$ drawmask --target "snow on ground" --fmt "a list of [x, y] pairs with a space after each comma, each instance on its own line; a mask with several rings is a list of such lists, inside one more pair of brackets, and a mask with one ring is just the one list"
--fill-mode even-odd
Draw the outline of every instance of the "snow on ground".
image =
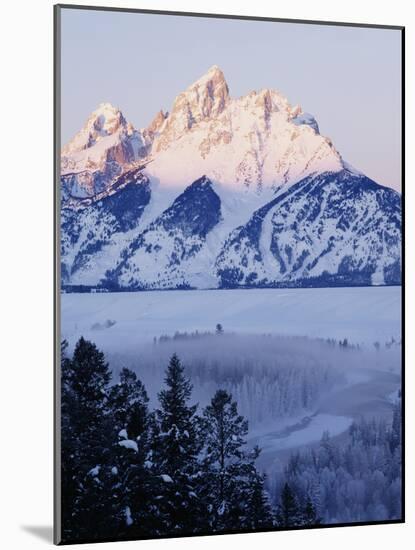
[[[251, 333], [259, 334], [267, 333], [341, 339], [347, 338], [349, 342], [371, 345], [376, 341], [383, 342], [390, 341], [391, 336], [400, 341], [401, 329], [401, 287], [360, 287], [356, 288], [288, 289], [253, 289], [137, 292], [131, 293], [63, 294], [61, 298], [62, 337], [67, 339], [72, 346], [81, 335], [92, 340], [105, 351], [126, 351], [163, 334], [173, 335], [177, 331], [213, 331], [217, 323], [221, 323], [227, 332]], [[102, 330], [96, 330], [96, 326], [109, 326]]]

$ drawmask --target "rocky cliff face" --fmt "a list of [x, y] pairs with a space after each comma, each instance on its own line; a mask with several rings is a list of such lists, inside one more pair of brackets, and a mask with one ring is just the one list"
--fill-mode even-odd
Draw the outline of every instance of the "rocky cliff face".
[[330, 139], [320, 135], [317, 121], [299, 106], [294, 106], [278, 91], [265, 89], [239, 98], [232, 98], [222, 71], [215, 66], [175, 99], [170, 114], [160, 110], [147, 128], [136, 131], [117, 108], [104, 103], [91, 115], [82, 129], [62, 151], [62, 273], [65, 284], [103, 285], [113, 289], [261, 286], [293, 286], [375, 284], [400, 284], [401, 218], [400, 194], [380, 186], [349, 166], [334, 147]]

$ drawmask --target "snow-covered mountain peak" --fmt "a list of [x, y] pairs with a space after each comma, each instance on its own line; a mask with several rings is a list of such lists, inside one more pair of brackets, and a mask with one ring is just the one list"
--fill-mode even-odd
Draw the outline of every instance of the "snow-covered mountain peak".
[[273, 113], [278, 113], [278, 118], [285, 122], [290, 122], [297, 126], [305, 125], [311, 127], [317, 135], [319, 133], [319, 129], [317, 121], [312, 114], [303, 111], [302, 107], [299, 104], [292, 106], [286, 96], [276, 89], [265, 88], [258, 91], [253, 91], [246, 95], [234, 101], [238, 103], [245, 111], [254, 111], [259, 121], [268, 121]]
[[267, 88], [251, 92], [239, 98], [231, 98], [223, 71], [216, 64], [175, 98], [170, 114], [160, 109], [148, 127], [138, 131], [125, 119], [120, 110], [109, 103], [102, 103], [91, 115], [82, 129], [62, 151], [62, 175], [78, 174], [68, 187], [70, 196], [80, 197], [89, 196], [94, 192], [102, 192], [111, 185], [116, 177], [138, 160], [150, 161], [147, 173], [164, 188], [168, 187], [181, 189], [204, 174], [212, 181], [233, 189], [260, 192], [266, 188], [271, 190], [292, 184], [313, 173], [336, 172], [346, 168], [341, 157], [329, 139], [320, 135], [318, 124], [313, 116], [303, 111], [299, 105], [292, 106], [282, 92]]
[[130, 167], [132, 163], [146, 156], [148, 152], [148, 144], [141, 132], [137, 131], [131, 123], [127, 121], [120, 110], [109, 103], [101, 103], [98, 107], [88, 118], [83, 127], [62, 150], [61, 159], [61, 172], [63, 187], [63, 198], [72, 197], [76, 199], [83, 199], [103, 192], [110, 187], [115, 178]]
[[258, 91], [253, 91], [245, 96], [241, 98], [241, 99], [252, 103], [257, 106], [263, 107], [268, 114], [274, 111], [281, 111], [288, 114], [290, 113], [291, 107], [287, 98], [282, 94], [278, 91], [274, 89], [265, 88]]
[[122, 129], [126, 130], [128, 129], [131, 134], [134, 130], [131, 124], [128, 124], [121, 111], [110, 103], [106, 102], [100, 104], [96, 110], [92, 112], [82, 128], [62, 150], [64, 156], [84, 150], [93, 146], [106, 137], [114, 134]]
[[222, 87], [226, 88], [227, 94], [229, 95], [228, 85], [227, 85], [225, 77], [221, 68], [217, 65], [213, 65], [205, 73], [188, 87], [188, 91], [197, 88], [201, 89], [208, 88], [214, 95], [215, 91], [215, 88]]
[[232, 187], [248, 189], [258, 192], [265, 188], [275, 188], [292, 184], [312, 173], [336, 172], [344, 168], [341, 157], [329, 139], [320, 135], [318, 124], [312, 115], [304, 112], [300, 106], [292, 106], [284, 95], [274, 89], [262, 89], [238, 98], [230, 98], [226, 83], [221, 70], [215, 67], [176, 98], [171, 115], [167, 118], [153, 144], [152, 151], [153, 161], [148, 171], [165, 186], [180, 187], [204, 174], [213, 181]]
[[167, 119], [162, 132], [159, 138], [155, 140], [153, 147], [153, 151], [158, 151], [167, 149], [170, 143], [180, 138], [185, 134], [196, 126], [202, 121], [214, 119], [224, 111], [230, 100], [228, 87], [222, 70], [214, 64], [205, 74], [176, 97], [170, 114]]
[[198, 79], [190, 85], [184, 93], [185, 94], [190, 94], [196, 91], [203, 95], [206, 91], [211, 97], [216, 96], [224, 92], [224, 94], [228, 99], [229, 95], [229, 89], [223, 72], [216, 64], [211, 67]]
[[118, 127], [121, 124], [125, 125], [126, 123], [125, 119], [120, 109], [114, 106], [108, 102], [104, 102], [99, 104], [98, 108], [92, 113], [91, 118], [96, 120], [96, 124], [108, 133], [113, 133]]

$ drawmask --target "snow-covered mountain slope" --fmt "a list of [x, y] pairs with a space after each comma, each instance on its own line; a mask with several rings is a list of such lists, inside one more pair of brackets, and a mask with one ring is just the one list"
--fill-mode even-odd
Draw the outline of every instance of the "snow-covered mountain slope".
[[308, 177], [298, 183], [255, 212], [247, 224], [234, 230], [225, 243], [216, 261], [217, 273], [222, 287], [284, 285], [307, 286], [377, 284], [399, 284], [401, 269], [401, 207], [399, 194], [391, 189], [380, 186], [368, 178], [345, 171], [335, 173], [326, 173]]
[[87, 199], [78, 201], [77, 205], [64, 206], [61, 211], [61, 276], [63, 284], [82, 285], [96, 285], [104, 276], [106, 271], [112, 268], [117, 261], [122, 250], [127, 246], [129, 239], [135, 236], [134, 229], [138, 226], [144, 210], [150, 201], [151, 193], [149, 181], [139, 168], [126, 172], [118, 179], [116, 189], [97, 196], [95, 200]]
[[132, 241], [122, 255], [122, 259], [113, 272], [107, 273], [105, 282], [108, 287], [149, 288], [188, 288], [192, 286], [205, 287], [216, 286], [209, 269], [215, 261], [212, 257], [206, 267], [206, 237], [221, 219], [221, 203], [208, 178], [202, 177], [189, 186], [174, 200], [173, 204], [158, 217], [141, 233]]
[[125, 119], [121, 112], [108, 104], [102, 104], [62, 152], [62, 278], [65, 285], [104, 285], [111, 289], [172, 288], [201, 288], [247, 286], [288, 286], [386, 284], [400, 284], [401, 224], [400, 195], [371, 181], [344, 161], [329, 139], [320, 135], [317, 121], [274, 90], [262, 90], [237, 99], [231, 97], [222, 71], [216, 65], [175, 99], [170, 114], [160, 110], [147, 128], [136, 130]]

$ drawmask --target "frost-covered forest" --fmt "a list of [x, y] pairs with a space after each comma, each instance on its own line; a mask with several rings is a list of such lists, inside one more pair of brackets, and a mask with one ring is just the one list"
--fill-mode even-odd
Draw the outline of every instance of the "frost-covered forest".
[[340, 444], [333, 441], [326, 432], [317, 447], [306, 451], [292, 453], [283, 475], [277, 475], [269, 482], [277, 496], [287, 482], [297, 497], [299, 503], [306, 503], [310, 496], [317, 512], [325, 523], [348, 523], [397, 519], [401, 518], [401, 454], [401, 407], [399, 398], [394, 406], [391, 424], [381, 420], [373, 419], [369, 421], [362, 419], [358, 422], [354, 422], [349, 429], [347, 442]]
[[[80, 338], [71, 351], [65, 341], [62, 346], [62, 520], [64, 541], [98, 540], [116, 538], [145, 538], [196, 533], [210, 533], [287, 528], [341, 522], [400, 519], [400, 406], [397, 400], [391, 414], [376, 421], [356, 420], [340, 440], [325, 434], [320, 444], [307, 450], [291, 451], [285, 470], [267, 468], [267, 477], [260, 466], [261, 448], [250, 443], [249, 418], [251, 426], [314, 408], [331, 389], [347, 384], [356, 375], [345, 368], [359, 358], [368, 368], [393, 366], [395, 343], [389, 343], [386, 354], [379, 354], [377, 348], [368, 353], [343, 341], [316, 341], [268, 336], [238, 339], [236, 335], [226, 335], [218, 324], [215, 334], [179, 334], [160, 337], [130, 365], [126, 357], [106, 356], [92, 342]], [[147, 393], [147, 382], [152, 386], [152, 396]], [[235, 344], [241, 353], [235, 355]]]
[[364, 348], [350, 344], [344, 339], [337, 341], [333, 339], [311, 339], [304, 337], [269, 335], [253, 335], [229, 333], [222, 327], [219, 334], [213, 331], [184, 333], [177, 332], [172, 336], [163, 335], [154, 339], [152, 344], [141, 346], [137, 353], [125, 352], [111, 353], [107, 355], [112, 367], [116, 371], [125, 366], [134, 370], [146, 385], [152, 405], [157, 402], [157, 393], [163, 382], [165, 365], [174, 352], [181, 357], [194, 386], [194, 399], [202, 405], [206, 405], [211, 394], [219, 387], [226, 389], [237, 400], [239, 409], [248, 419], [252, 428], [261, 427], [279, 420], [312, 411], [317, 407], [323, 397], [335, 389], [348, 386], [361, 377], [363, 371], [387, 371], [399, 374], [400, 345], [396, 342], [382, 346], [381, 352], [377, 351], [374, 345]]

